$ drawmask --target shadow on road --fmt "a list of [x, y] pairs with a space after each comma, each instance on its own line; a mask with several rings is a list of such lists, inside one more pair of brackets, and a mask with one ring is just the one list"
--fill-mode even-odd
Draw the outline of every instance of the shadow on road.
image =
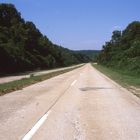
[[101, 90], [110, 89], [114, 89], [111, 87], [85, 87], [83, 88], [78, 88], [82, 91], [86, 91], [95, 90]]

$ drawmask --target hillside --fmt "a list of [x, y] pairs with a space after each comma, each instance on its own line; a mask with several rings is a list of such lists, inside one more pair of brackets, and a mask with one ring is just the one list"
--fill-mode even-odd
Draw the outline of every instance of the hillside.
[[100, 50], [79, 50], [74, 52], [79, 53], [87, 56], [92, 60], [90, 61], [94, 61], [96, 57], [100, 52]]
[[128, 72], [131, 75], [140, 75], [140, 23], [139, 21], [135, 21], [131, 23], [130, 23], [124, 31], [115, 31], [113, 32], [112, 39], [104, 45], [102, 50], [100, 54], [98, 56], [98, 63], [103, 65], [117, 69], [118, 69], [124, 72]]
[[91, 59], [88, 57], [82, 54], [77, 54], [70, 50], [62, 47], [53, 43], [37, 29], [33, 22], [26, 21], [22, 18], [20, 13], [16, 10], [15, 6], [11, 4], [0, 4], [0, 74], [5, 73], [21, 72], [30, 70], [41, 69], [46, 69], [56, 67], [69, 66], [69, 65], [87, 62]]

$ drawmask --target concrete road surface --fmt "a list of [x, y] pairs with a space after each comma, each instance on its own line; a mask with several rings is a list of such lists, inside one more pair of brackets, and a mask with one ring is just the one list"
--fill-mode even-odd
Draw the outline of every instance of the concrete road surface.
[[105, 76], [92, 67], [89, 63], [84, 66], [67, 73], [58, 76], [53, 78], [33, 85], [18, 91], [0, 97], [0, 140], [68, 140], [140, 140], [140, 99], [135, 96], [109, 79]]

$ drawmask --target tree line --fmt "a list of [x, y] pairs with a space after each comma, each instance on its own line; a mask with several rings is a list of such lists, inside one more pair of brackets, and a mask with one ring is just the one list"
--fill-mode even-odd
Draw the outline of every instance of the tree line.
[[99, 55], [98, 54], [97, 61], [98, 63], [106, 66], [111, 67], [125, 71], [127, 71], [133, 74], [140, 74], [140, 22], [138, 21], [134, 21], [127, 26], [125, 30], [121, 31], [116, 30], [116, 31], [113, 32], [112, 37], [110, 41], [105, 43], [105, 45], [103, 45], [103, 48]]
[[73, 64], [77, 64], [87, 62], [91, 61], [89, 60], [91, 59], [87, 56], [62, 47], [51, 42], [48, 38], [39, 31], [33, 22], [27, 21], [24, 20], [21, 16], [20, 11], [19, 13], [13, 4], [0, 4], [0, 74], [5, 73], [22, 72], [32, 70], [41, 69], [45, 69], [57, 67], [68, 66]]
[[100, 52], [100, 50], [79, 50], [75, 51], [75, 52], [88, 56], [91, 60], [93, 62], [97, 61], [96, 60], [96, 58]]

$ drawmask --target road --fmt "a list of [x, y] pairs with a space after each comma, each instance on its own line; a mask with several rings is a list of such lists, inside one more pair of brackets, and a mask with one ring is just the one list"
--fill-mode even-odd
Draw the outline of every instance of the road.
[[23, 78], [29, 78], [32, 73], [35, 77], [36, 76], [46, 74], [59, 71], [73, 68], [83, 65], [84, 64], [78, 64], [80, 65], [69, 66], [71, 67], [58, 68], [50, 70], [45, 70], [34, 72], [30, 72], [27, 74], [26, 72], [24, 75], [24, 73], [21, 75], [16, 75], [10, 76], [0, 77], [0, 84], [1, 84], [14, 81], [17, 80], [19, 80]]
[[68, 140], [140, 140], [140, 99], [111, 80], [92, 67], [90, 64], [86, 64], [86, 65], [69, 72], [50, 79], [30, 86], [23, 89], [0, 97], [0, 140]]

